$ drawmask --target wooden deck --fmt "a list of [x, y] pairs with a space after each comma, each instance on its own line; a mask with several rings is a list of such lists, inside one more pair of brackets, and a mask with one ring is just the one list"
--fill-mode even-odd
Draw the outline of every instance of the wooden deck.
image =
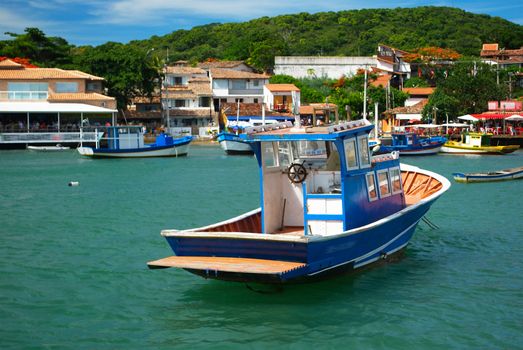
[[176, 267], [179, 268], [199, 270], [241, 273], [266, 274], [278, 274], [303, 267], [307, 264], [296, 262], [281, 261], [258, 259], [223, 257], [182, 256], [171, 256], [165, 258], [153, 261], [147, 263], [148, 267], [152, 269]]

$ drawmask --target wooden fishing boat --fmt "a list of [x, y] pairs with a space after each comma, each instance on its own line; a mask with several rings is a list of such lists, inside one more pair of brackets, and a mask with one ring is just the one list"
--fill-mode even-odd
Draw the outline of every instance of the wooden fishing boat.
[[373, 127], [367, 120], [359, 120], [321, 128], [293, 128], [291, 122], [247, 129], [243, 138], [250, 143], [258, 162], [261, 186], [260, 207], [231, 219], [203, 227], [178, 230], [165, 230], [161, 232], [176, 255], [147, 263], [150, 269], [176, 267], [207, 278], [244, 282], [281, 283], [308, 281], [357, 270], [376, 263], [389, 261], [402, 253], [408, 244], [418, 224], [435, 200], [449, 188], [450, 182], [442, 176], [416, 167], [400, 164], [398, 152], [372, 157], [368, 144], [369, 133]]
[[502, 181], [518, 179], [523, 178], [523, 167], [516, 167], [518, 168], [513, 168], [495, 171], [490, 172], [470, 173], [453, 173], [454, 180], [458, 182], [481, 182]]
[[109, 127], [103, 127], [102, 131], [96, 130], [96, 133], [103, 133], [103, 137], [96, 136], [96, 147], [90, 147], [82, 146], [77, 149], [80, 154], [84, 156], [96, 158], [127, 158], [150, 157], [170, 157], [183, 156], [187, 155], [190, 142], [192, 141], [192, 136], [187, 136], [176, 138], [163, 134], [157, 135], [156, 140], [154, 144], [144, 144], [144, 138], [143, 127], [139, 126], [111, 126]]
[[460, 154], [507, 154], [516, 151], [519, 147], [519, 145], [511, 145], [501, 146], [491, 145], [491, 134], [472, 133], [461, 134], [461, 141], [452, 141], [450, 140], [445, 143], [441, 149], [441, 152], [445, 153]]
[[429, 155], [438, 153], [443, 145], [446, 141], [446, 137], [436, 136], [421, 138], [415, 133], [411, 132], [405, 132], [401, 133], [392, 133], [391, 145], [386, 145], [382, 144], [380, 148], [380, 152], [387, 153], [394, 151], [398, 151], [402, 155]]

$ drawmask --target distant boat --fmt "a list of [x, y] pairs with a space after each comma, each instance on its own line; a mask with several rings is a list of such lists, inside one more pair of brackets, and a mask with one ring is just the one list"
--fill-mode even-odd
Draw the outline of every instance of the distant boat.
[[444, 153], [461, 154], [507, 154], [515, 151], [520, 147], [517, 145], [495, 146], [491, 145], [491, 134], [472, 133], [461, 134], [461, 141], [447, 141], [440, 150]]
[[232, 133], [226, 132], [221, 132], [217, 134], [216, 138], [220, 145], [220, 146], [226, 153], [231, 155], [240, 154], [252, 155], [254, 153], [249, 143], [246, 142], [240, 138], [239, 134]]
[[150, 269], [177, 267], [203, 277], [230, 281], [280, 284], [315, 280], [362, 269], [371, 265], [389, 261], [401, 255], [413, 235], [417, 225], [432, 205], [451, 185], [443, 176], [416, 167], [400, 164], [398, 152], [372, 157], [368, 143], [368, 135], [373, 127], [367, 120], [356, 120], [326, 127], [293, 128], [291, 122], [248, 128], [241, 138], [252, 145], [259, 166], [260, 182], [260, 208], [245, 213], [227, 220], [199, 228], [161, 231], [175, 255], [147, 263]]
[[240, 136], [246, 128], [263, 125], [268, 125], [275, 124], [281, 121], [294, 120], [294, 117], [283, 117], [245, 116], [227, 117], [224, 110], [222, 109], [219, 115], [219, 120], [220, 132], [216, 135], [216, 139], [219, 143], [222, 149], [229, 155], [250, 155], [254, 154], [250, 144], [246, 142]]
[[102, 130], [104, 133], [103, 137], [97, 139], [96, 147], [79, 147], [78, 151], [81, 155], [96, 158], [126, 158], [149, 157], [170, 157], [183, 156], [187, 155], [190, 142], [192, 141], [192, 136], [187, 136], [176, 138], [163, 134], [158, 135], [154, 144], [144, 144], [144, 138], [143, 127], [139, 126], [117, 126], [113, 127], [104, 127]]
[[71, 148], [70, 147], [59, 145], [61, 144], [58, 144], [54, 146], [27, 146], [27, 148], [28, 150], [44, 152], [50, 152], [57, 151], [68, 150]]
[[523, 178], [523, 167], [514, 168], [501, 170], [489, 172], [469, 173], [453, 173], [454, 180], [458, 182], [482, 182], [501, 181], [518, 179]]
[[418, 136], [418, 134], [411, 132], [405, 132], [401, 133], [393, 133], [392, 135], [391, 145], [385, 145], [382, 143], [380, 147], [380, 152], [385, 153], [396, 151], [400, 153], [400, 155], [429, 155], [438, 153], [443, 145], [446, 141], [446, 137], [436, 136], [423, 138]]

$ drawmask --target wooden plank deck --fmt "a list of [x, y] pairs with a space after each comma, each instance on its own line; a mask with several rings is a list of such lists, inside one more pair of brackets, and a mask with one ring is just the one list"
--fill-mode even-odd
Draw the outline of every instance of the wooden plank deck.
[[171, 256], [165, 258], [153, 261], [147, 263], [148, 267], [152, 269], [174, 267], [187, 269], [204, 270], [241, 273], [268, 274], [278, 274], [306, 266], [305, 263], [282, 261], [258, 259], [223, 257], [182, 256]]

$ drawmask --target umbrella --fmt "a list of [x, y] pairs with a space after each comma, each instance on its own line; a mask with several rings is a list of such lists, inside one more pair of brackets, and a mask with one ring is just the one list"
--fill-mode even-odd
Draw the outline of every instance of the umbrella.
[[479, 119], [469, 114], [461, 116], [459, 116], [458, 119], [470, 121], [475, 122], [477, 122]]
[[509, 117], [505, 118], [505, 120], [510, 121], [523, 121], [523, 116], [515, 114], [516, 115], [513, 115]]

